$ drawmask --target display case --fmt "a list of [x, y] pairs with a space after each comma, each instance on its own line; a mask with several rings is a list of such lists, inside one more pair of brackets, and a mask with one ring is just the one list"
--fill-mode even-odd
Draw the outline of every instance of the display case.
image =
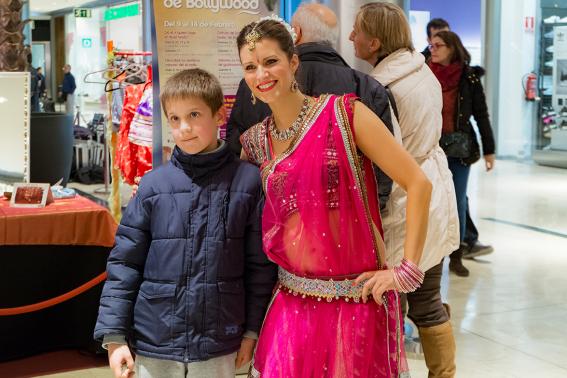
[[30, 72], [0, 72], [0, 112], [2, 123], [0, 142], [0, 181], [9, 183], [14, 182], [29, 182], [29, 133], [30, 111], [29, 107], [30, 99]]
[[541, 164], [567, 168], [567, 3], [563, 9], [555, 4], [546, 7], [546, 2], [542, 1], [540, 30], [539, 31], [538, 92], [540, 99], [538, 109], [538, 122], [535, 135], [533, 159]]

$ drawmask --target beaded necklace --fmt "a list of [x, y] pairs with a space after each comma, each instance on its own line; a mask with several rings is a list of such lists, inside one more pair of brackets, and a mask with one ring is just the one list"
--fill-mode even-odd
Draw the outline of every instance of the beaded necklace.
[[309, 101], [308, 96], [304, 97], [302, 108], [297, 118], [293, 122], [290, 127], [284, 130], [278, 130], [275, 124], [274, 118], [272, 114], [270, 121], [271, 121], [269, 126], [271, 135], [275, 140], [282, 141], [286, 141], [294, 137], [298, 132], [300, 130], [303, 123], [306, 115], [309, 108]]

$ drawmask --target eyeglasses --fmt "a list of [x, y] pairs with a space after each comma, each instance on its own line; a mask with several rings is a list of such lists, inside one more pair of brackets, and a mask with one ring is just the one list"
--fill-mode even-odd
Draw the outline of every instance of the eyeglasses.
[[440, 47], [447, 46], [446, 44], [436, 43], [434, 44], [432, 44], [428, 45], [429, 50], [436, 50], [440, 48]]

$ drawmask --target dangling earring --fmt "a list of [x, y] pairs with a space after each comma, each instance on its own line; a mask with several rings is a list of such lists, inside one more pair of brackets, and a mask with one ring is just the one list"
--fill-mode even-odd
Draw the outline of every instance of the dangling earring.
[[293, 80], [291, 84], [290, 89], [293, 92], [297, 92], [297, 91], [299, 88], [298, 82], [294, 79]]
[[256, 103], [256, 98], [254, 94], [252, 92], [251, 97], [251, 101], [254, 106]]

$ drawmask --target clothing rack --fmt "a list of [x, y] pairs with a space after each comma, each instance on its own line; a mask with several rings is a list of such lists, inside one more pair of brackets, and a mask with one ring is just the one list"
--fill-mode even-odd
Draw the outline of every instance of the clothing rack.
[[114, 50], [114, 56], [152, 56], [152, 52], [140, 51], [120, 51], [116, 50], [115, 52]]
[[[105, 138], [106, 140], [110, 140], [109, 148], [110, 154], [110, 168], [112, 183], [110, 194], [108, 200], [109, 208], [112, 215], [116, 222], [120, 222], [122, 214], [121, 209], [121, 196], [120, 191], [121, 173], [114, 163], [115, 153], [117, 148], [118, 134], [113, 130], [112, 115], [113, 91], [108, 91], [107, 95], [108, 113], [109, 115], [107, 123], [106, 132], [110, 138]], [[153, 52], [141, 51], [122, 51], [114, 49], [113, 41], [107, 41], [107, 62], [109, 70], [115, 69], [114, 64], [116, 57], [122, 57], [151, 56]], [[106, 178], [108, 173], [104, 173]]]

